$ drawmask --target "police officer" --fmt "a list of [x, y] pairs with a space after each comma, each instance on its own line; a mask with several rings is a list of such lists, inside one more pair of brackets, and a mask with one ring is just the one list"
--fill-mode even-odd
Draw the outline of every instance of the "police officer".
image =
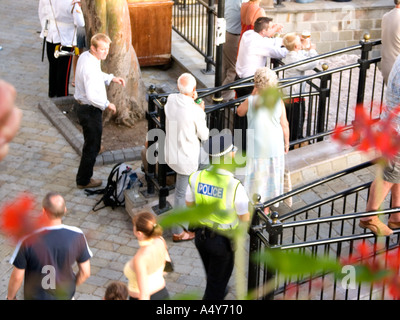
[[249, 213], [248, 206], [249, 200], [244, 188], [240, 181], [234, 177], [232, 164], [236, 148], [233, 144], [231, 135], [219, 134], [210, 138], [203, 146], [210, 156], [210, 167], [190, 175], [188, 188], [186, 194], [186, 206], [210, 205], [211, 213], [199, 221], [195, 231], [195, 245], [199, 252], [205, 268], [207, 283], [203, 300], [223, 300], [226, 294], [226, 290], [234, 265], [234, 252], [231, 235], [233, 230], [237, 228], [241, 221], [245, 222], [249, 221]]

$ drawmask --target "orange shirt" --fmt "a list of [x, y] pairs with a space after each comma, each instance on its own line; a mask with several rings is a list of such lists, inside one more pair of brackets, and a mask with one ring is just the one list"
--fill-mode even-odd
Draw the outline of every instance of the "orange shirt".
[[257, 19], [257, 18], [266, 16], [265, 10], [263, 8], [259, 7], [259, 1], [248, 1], [250, 2], [243, 3], [241, 7], [241, 26], [242, 24], [241, 36], [245, 31], [249, 30], [254, 29], [254, 23]]

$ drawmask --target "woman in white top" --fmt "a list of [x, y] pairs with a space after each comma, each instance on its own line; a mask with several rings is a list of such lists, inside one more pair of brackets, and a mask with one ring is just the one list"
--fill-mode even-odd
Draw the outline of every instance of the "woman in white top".
[[[254, 89], [251, 95], [238, 107], [237, 112], [238, 116], [243, 116], [247, 114], [248, 123], [247, 140], [247, 150], [246, 175], [244, 184], [250, 198], [255, 194], [260, 194], [262, 203], [283, 193], [284, 181], [284, 165], [285, 167], [284, 155], [288, 152], [289, 146], [289, 127], [286, 115], [284, 104], [278, 93], [276, 88], [278, 81], [276, 73], [267, 67], [257, 69], [255, 73], [254, 78]], [[266, 103], [264, 99], [266, 95], [271, 96], [272, 93], [277, 95], [272, 104]], [[268, 213], [270, 209], [266, 208], [264, 212]], [[268, 89], [273, 91], [264, 91]]]

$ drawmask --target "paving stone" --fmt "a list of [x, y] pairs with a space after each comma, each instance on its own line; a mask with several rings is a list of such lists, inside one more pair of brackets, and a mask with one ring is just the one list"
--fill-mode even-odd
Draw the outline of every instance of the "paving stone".
[[[92, 208], [99, 198], [94, 196], [88, 197], [83, 190], [76, 189], [75, 178], [80, 159], [79, 154], [83, 140], [81, 135], [75, 132], [72, 125], [61, 120], [65, 118], [52, 115], [57, 121], [55, 125], [46, 114], [52, 113], [52, 101], [47, 97], [48, 63], [40, 61], [42, 44], [37, 32], [40, 28], [37, 12], [38, 1], [25, 1], [21, 11], [21, 1], [2, 0], [1, 5], [5, 9], [0, 11], [0, 45], [4, 46], [0, 54], [0, 77], [14, 85], [18, 91], [17, 104], [24, 112], [21, 129], [10, 145], [9, 155], [0, 163], [0, 204], [11, 201], [21, 192], [29, 191], [34, 194], [39, 206], [43, 196], [49, 191], [57, 191], [62, 193], [67, 201], [68, 213], [64, 220], [66, 224], [80, 227], [87, 237], [93, 256], [91, 260], [92, 276], [83, 284], [77, 288], [75, 298], [81, 300], [102, 299], [106, 287], [113, 279], [126, 282], [122, 270], [123, 266], [135, 253], [138, 248], [138, 242], [133, 236], [131, 219], [122, 207], [116, 210], [107, 207], [93, 213]], [[203, 266], [193, 242], [173, 243], [170, 236], [166, 237], [171, 256], [176, 266], [176, 271], [166, 276], [168, 289], [172, 295], [195, 292], [199, 300], [202, 297], [206, 281]], [[140, 147], [122, 150], [101, 156], [95, 168], [95, 176], [105, 181], [115, 161], [126, 161], [134, 168], [140, 170]], [[167, 91], [176, 90], [176, 80], [183, 69], [179, 65], [167, 71], [162, 71], [158, 68], [143, 68], [142, 74], [146, 87], [153, 84], [168, 88]], [[4, 299], [12, 268], [8, 261], [14, 249], [14, 244], [10, 244], [0, 233], [0, 299]], [[295, 196], [293, 208], [317, 200], [321, 197], [314, 191], [307, 195]], [[214, 86], [213, 76], [203, 76], [199, 70], [193, 71], [198, 78], [199, 86]], [[332, 165], [335, 170], [352, 163], [361, 161], [357, 154], [346, 161], [338, 158]], [[316, 168], [308, 168], [309, 172], [297, 174], [296, 184], [303, 182], [304, 175], [307, 179], [319, 177]], [[374, 172], [364, 171], [358, 180], [366, 182], [374, 176]], [[234, 277], [231, 277], [229, 298], [235, 299]], [[344, 185], [334, 184], [329, 188], [334, 192], [342, 189]], [[149, 208], [157, 203], [157, 196], [149, 200]], [[185, 50], [185, 56], [196, 54], [195, 50]], [[68, 139], [58, 130], [65, 130], [70, 132]], [[331, 194], [329, 189], [321, 189], [321, 194]], [[172, 192], [167, 200], [174, 202]], [[294, 162], [304, 160], [300, 155]], [[17, 297], [22, 299], [22, 289]], [[174, 46], [181, 41], [173, 42]]]

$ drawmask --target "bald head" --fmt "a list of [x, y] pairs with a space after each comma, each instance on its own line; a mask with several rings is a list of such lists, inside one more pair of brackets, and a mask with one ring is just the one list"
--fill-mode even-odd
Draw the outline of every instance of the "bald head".
[[185, 94], [191, 94], [196, 88], [196, 80], [191, 74], [187, 73], [184, 73], [178, 78], [177, 85], [180, 92], [180, 93]]
[[46, 195], [42, 202], [42, 206], [43, 208], [49, 216], [51, 218], [55, 219], [59, 219], [63, 217], [66, 212], [66, 206], [64, 198], [60, 195], [61, 194], [51, 192], [47, 194]]

